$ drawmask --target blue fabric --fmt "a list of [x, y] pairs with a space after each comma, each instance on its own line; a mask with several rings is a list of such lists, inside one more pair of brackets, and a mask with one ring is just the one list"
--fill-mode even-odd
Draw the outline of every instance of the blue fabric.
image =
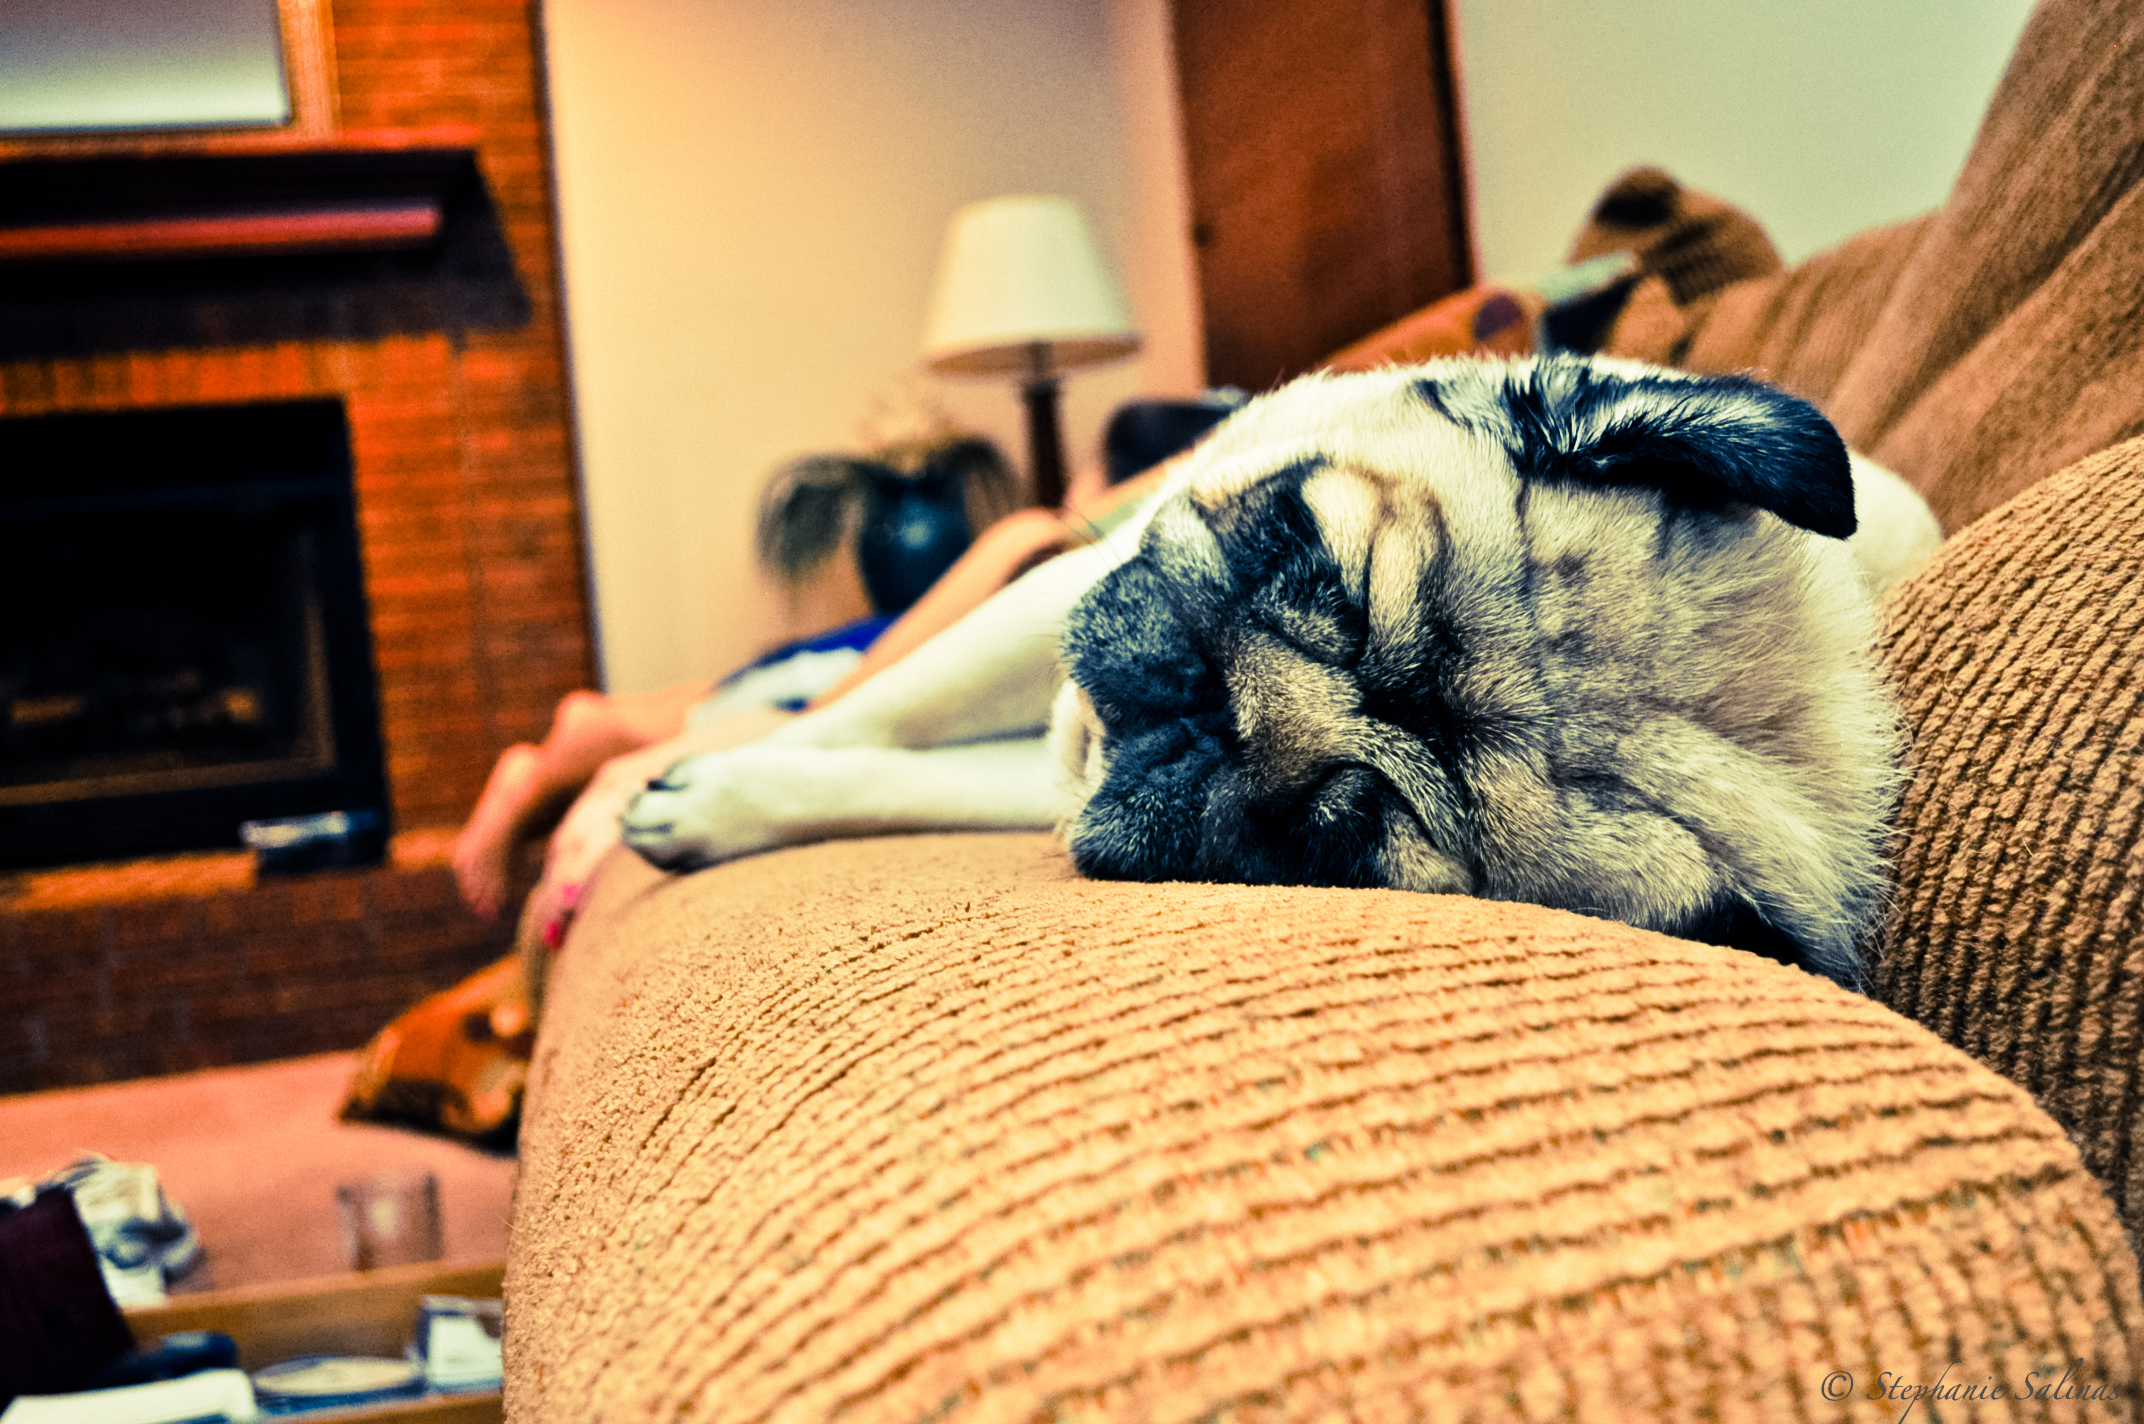
[[782, 646], [724, 676], [715, 686], [724, 686], [749, 672], [777, 663], [797, 654], [846, 650], [865, 651], [894, 620], [891, 616], [873, 615]]

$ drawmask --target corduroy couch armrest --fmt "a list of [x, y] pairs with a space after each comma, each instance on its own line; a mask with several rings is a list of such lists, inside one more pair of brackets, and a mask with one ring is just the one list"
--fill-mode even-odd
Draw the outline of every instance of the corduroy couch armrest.
[[2133, 1235], [2144, 1230], [2144, 839], [2144, 438], [2076, 463], [1950, 538], [1929, 565], [1897, 589], [1886, 606], [1883, 654], [1912, 742], [1913, 775], [1899, 811], [1895, 845], [1897, 888], [1873, 992], [2031, 1091], [2080, 1143], [2086, 1163], [2107, 1183]]
[[1890, 1380], [2070, 1378], [2106, 1395], [2085, 1416], [2128, 1416], [2144, 1360], [2136, 1264], [2107, 1200], [2058, 1126], [2013, 1085], [1877, 1003], [1755, 957], [1536, 907], [1390, 892], [1079, 881], [1045, 836], [933, 836], [818, 844], [671, 879], [624, 855], [605, 866], [554, 968], [527, 1113], [509, 1273], [508, 1408], [514, 1419], [1258, 1419], [1406, 1415], [1772, 1418], [1830, 1412]]

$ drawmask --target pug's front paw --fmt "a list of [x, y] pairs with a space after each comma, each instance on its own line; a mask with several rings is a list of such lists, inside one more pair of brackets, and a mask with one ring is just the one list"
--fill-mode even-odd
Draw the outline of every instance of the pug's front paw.
[[679, 760], [646, 784], [625, 809], [620, 821], [625, 842], [654, 865], [669, 871], [690, 871], [767, 848], [776, 843], [760, 798], [754, 794], [756, 761], [747, 751], [709, 752]]

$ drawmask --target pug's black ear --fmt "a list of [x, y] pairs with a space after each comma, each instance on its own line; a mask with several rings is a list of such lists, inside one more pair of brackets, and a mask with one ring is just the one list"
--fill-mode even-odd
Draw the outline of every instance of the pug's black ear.
[[1835, 429], [1812, 405], [1792, 395], [1740, 376], [1687, 377], [1616, 372], [1570, 358], [1551, 358], [1510, 374], [1505, 387], [1516, 461], [1525, 476], [1609, 485], [1646, 485], [1697, 508], [1732, 501], [1769, 511], [1790, 524], [1823, 536], [1845, 539], [1856, 530], [1852, 473], [1845, 445]]

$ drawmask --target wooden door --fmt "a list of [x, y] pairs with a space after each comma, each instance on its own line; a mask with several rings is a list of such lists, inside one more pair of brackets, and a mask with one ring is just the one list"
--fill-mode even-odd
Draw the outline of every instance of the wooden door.
[[1173, 19], [1210, 382], [1258, 391], [1316, 366], [1339, 347], [1472, 282], [1470, 246], [1445, 0], [1174, 0]]

